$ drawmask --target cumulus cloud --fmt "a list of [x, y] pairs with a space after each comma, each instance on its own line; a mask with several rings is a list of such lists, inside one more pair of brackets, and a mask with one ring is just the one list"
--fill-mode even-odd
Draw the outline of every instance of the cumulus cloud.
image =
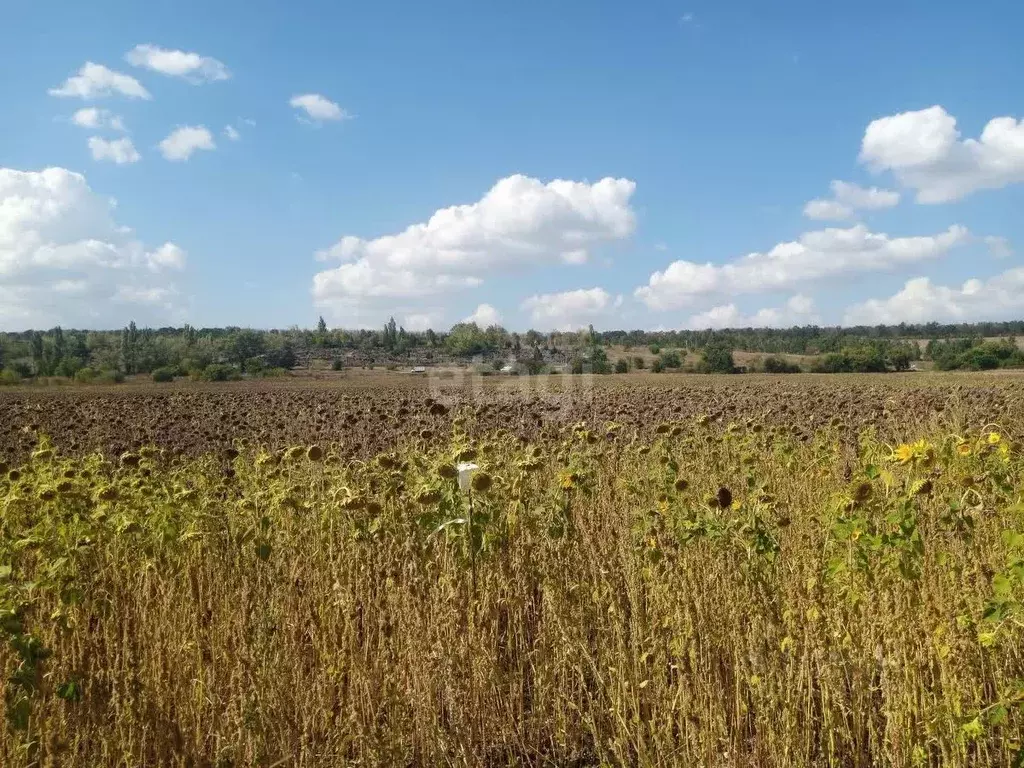
[[290, 106], [304, 112], [307, 117], [301, 118], [315, 121], [337, 121], [345, 119], [350, 116], [336, 103], [319, 94], [311, 93], [293, 96], [289, 102]]
[[522, 302], [521, 309], [530, 313], [532, 324], [543, 329], [573, 330], [600, 320], [609, 310], [619, 307], [622, 302], [621, 297], [614, 298], [602, 288], [591, 288], [555, 293], [535, 295]]
[[88, 107], [77, 110], [72, 116], [71, 121], [78, 126], [95, 130], [106, 129], [121, 131], [126, 130], [121, 117], [112, 113], [108, 110], [94, 107]]
[[108, 140], [95, 136], [88, 138], [88, 146], [94, 161], [111, 161], [118, 165], [135, 163], [140, 160], [140, 156], [130, 139], [124, 138], [113, 140]]
[[918, 203], [932, 204], [959, 200], [977, 190], [998, 188], [1024, 180], [1024, 120], [1018, 121], [1011, 117], [995, 117], [985, 126], [979, 139], [962, 139], [954, 117], [937, 105], [923, 110], [905, 112], [877, 119], [868, 125], [862, 141], [860, 160], [876, 171], [890, 170], [902, 185], [915, 190]]
[[996, 321], [1018, 318], [1024, 310], [1024, 268], [1014, 268], [987, 280], [971, 279], [956, 287], [936, 285], [927, 276], [910, 279], [899, 292], [886, 299], [873, 299], [851, 307], [845, 312], [844, 325], [866, 325], [907, 323]]
[[204, 126], [183, 126], [176, 129], [159, 143], [159, 148], [164, 158], [170, 161], [187, 161], [196, 150], [212, 150], [216, 148], [211, 132]]
[[238, 141], [240, 138], [240, 134], [238, 130], [231, 125], [227, 125], [224, 129], [223, 133], [225, 137], [231, 141]]
[[832, 199], [818, 199], [808, 202], [803, 209], [806, 217], [818, 220], [847, 220], [853, 218], [857, 210], [875, 210], [893, 207], [899, 204], [900, 196], [898, 192], [881, 189], [877, 187], [865, 188], [855, 184], [839, 180], [833, 180], [830, 185], [833, 195]]
[[414, 332], [422, 332], [439, 326], [442, 317], [442, 313], [438, 311], [428, 311], [426, 312], [416, 312], [404, 315], [402, 325], [406, 330]]
[[324, 310], [345, 313], [361, 302], [386, 299], [422, 297], [479, 286], [489, 274], [543, 265], [584, 263], [595, 246], [629, 237], [636, 223], [629, 201], [636, 186], [631, 180], [606, 178], [594, 183], [558, 180], [547, 183], [518, 174], [501, 180], [479, 201], [437, 210], [427, 222], [415, 224], [398, 233], [368, 240], [352, 236], [343, 237], [335, 245], [316, 254], [319, 260], [340, 259], [342, 265], [318, 273], [313, 280], [313, 301]]
[[501, 315], [494, 307], [486, 303], [481, 303], [470, 316], [465, 319], [465, 322], [475, 323], [482, 328], [486, 328], [495, 325], [500, 325], [501, 321]]
[[173, 243], [166, 243], [148, 254], [145, 263], [148, 269], [153, 272], [159, 272], [166, 269], [183, 270], [186, 265], [187, 256], [183, 249]]
[[169, 276], [184, 269], [187, 259], [183, 250], [172, 242], [151, 250], [136, 239], [131, 230], [113, 221], [114, 202], [93, 192], [82, 175], [59, 167], [30, 172], [0, 167], [0, 327], [15, 329], [51, 326], [58, 323], [75, 327], [116, 327], [125, 323], [130, 314], [123, 304], [130, 301], [135, 306], [130, 317], [160, 323], [178, 319], [179, 294]]
[[745, 315], [732, 303], [714, 307], [707, 311], [691, 316], [687, 322], [687, 327], [692, 329], [757, 328], [764, 327], [785, 328], [820, 323], [812, 298], [802, 295], [795, 295], [789, 299], [785, 306], [780, 308], [762, 308], [752, 315]]
[[230, 79], [231, 74], [227, 67], [217, 59], [179, 50], [166, 49], [150, 44], [139, 44], [125, 55], [125, 60], [134, 66], [148, 69], [169, 76], [182, 78], [194, 84]]
[[102, 65], [87, 61], [76, 75], [69, 77], [60, 87], [49, 90], [49, 94], [58, 97], [78, 98], [89, 100], [118, 94], [131, 98], [150, 99], [151, 95], [136, 79], [128, 75], [114, 71]]
[[848, 220], [854, 218], [855, 214], [854, 209], [835, 200], [823, 199], [816, 199], [808, 202], [804, 207], [803, 212], [806, 217], [816, 220]]
[[937, 235], [893, 238], [883, 233], [873, 233], [861, 224], [848, 228], [831, 228], [805, 233], [796, 241], [780, 243], [765, 253], [756, 252], [722, 265], [679, 260], [652, 274], [647, 285], [637, 288], [634, 294], [652, 310], [665, 310], [683, 308], [702, 296], [747, 294], [788, 289], [798, 284], [849, 273], [891, 270], [900, 266], [938, 258], [954, 248], [970, 241], [971, 237], [966, 228], [956, 225]]

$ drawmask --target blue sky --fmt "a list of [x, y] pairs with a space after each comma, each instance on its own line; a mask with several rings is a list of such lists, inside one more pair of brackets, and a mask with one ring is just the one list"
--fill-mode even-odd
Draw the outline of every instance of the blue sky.
[[1018, 44], [1024, 9], [1018, 2], [986, 2], [983, 11], [952, 3], [566, 2], [472, 3], [38, 2], [5, 7], [0, 42], [0, 330], [49, 325], [115, 327], [128, 322], [310, 327], [322, 313], [333, 326], [379, 326], [391, 315], [408, 326], [444, 328], [469, 316], [517, 329], [579, 326], [656, 328], [1018, 318], [1024, 315], [1024, 277], [1017, 248], [1024, 239], [1024, 49]]

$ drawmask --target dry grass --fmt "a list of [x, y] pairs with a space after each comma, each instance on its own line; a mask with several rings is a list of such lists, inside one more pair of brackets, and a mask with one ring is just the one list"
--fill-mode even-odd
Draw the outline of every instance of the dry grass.
[[[643, 438], [624, 428], [546, 428], [530, 444], [501, 432], [471, 441], [458, 418], [451, 439], [422, 438], [370, 462], [343, 461], [334, 448], [175, 459], [151, 449], [111, 462], [99, 456], [59, 459], [44, 444], [15, 477], [0, 473], [2, 590], [9, 721], [0, 744], [3, 765], [432, 765], [997, 766], [1010, 764], [1019, 746], [1024, 660], [1018, 601], [1024, 594], [1021, 454], [1003, 426], [955, 436], [951, 421], [898, 450], [844, 424], [821, 425], [815, 435], [755, 421], [730, 425], [701, 418], [656, 425]], [[456, 461], [471, 459], [480, 465], [472, 509], [452, 475]]]

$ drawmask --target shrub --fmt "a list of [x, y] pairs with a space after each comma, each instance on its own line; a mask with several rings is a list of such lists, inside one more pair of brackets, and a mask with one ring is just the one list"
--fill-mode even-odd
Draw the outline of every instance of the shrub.
[[735, 373], [736, 369], [731, 349], [726, 345], [718, 343], [713, 343], [704, 348], [701, 362], [697, 368], [703, 373]]
[[619, 359], [615, 364], [615, 373], [622, 374], [629, 372], [629, 366], [628, 362], [624, 359]]
[[633, 366], [635, 369], [642, 370], [645, 368], [645, 361], [643, 357], [639, 356], [633, 356]]
[[96, 382], [107, 384], [114, 384], [123, 383], [125, 379], [125, 374], [121, 371], [117, 369], [103, 369], [98, 372], [95, 378]]
[[96, 378], [97, 373], [94, 369], [86, 367], [87, 368], [82, 368], [75, 372], [74, 377], [73, 377], [76, 383], [85, 384], [93, 383]]
[[339, 358], [332, 359], [331, 368], [332, 371], [343, 371], [343, 361]]
[[682, 363], [682, 360], [679, 352], [673, 350], [664, 352], [661, 356], [661, 361], [664, 368], [676, 369], [681, 367]]
[[874, 347], [865, 345], [858, 347], [843, 347], [839, 352], [829, 353], [819, 360], [813, 367], [814, 372], [824, 373], [883, 372], [887, 370], [885, 358], [880, 350]]
[[664, 368], [662, 360], [659, 358], [655, 358], [652, 363], [651, 367], [651, 371], [655, 373], [659, 373], [663, 372]]
[[764, 370], [766, 373], [781, 374], [785, 374], [800, 373], [802, 370], [799, 365], [790, 362], [778, 356], [770, 356], [764, 360]]
[[266, 366], [262, 357], [253, 357], [246, 360], [241, 368], [246, 374], [251, 375], [258, 376], [262, 373]]
[[660, 346], [656, 344], [652, 344], [649, 346], [649, 350], [652, 355], [656, 355], [660, 354], [661, 350]]
[[280, 348], [268, 350], [264, 356], [264, 360], [267, 367], [289, 369], [294, 368], [297, 363], [297, 357], [291, 345], [287, 343]]
[[590, 351], [589, 360], [592, 372], [596, 374], [609, 374], [612, 370], [612, 366], [609, 361], [605, 350], [599, 346], [593, 346]]
[[0, 372], [0, 385], [15, 385], [21, 382], [22, 377], [14, 368], [6, 368]]
[[27, 361], [19, 360], [11, 363], [8, 369], [14, 372], [21, 378], [31, 378], [34, 374], [33, 370]]
[[241, 377], [240, 372], [234, 367], [230, 365], [218, 363], [212, 363], [199, 373], [199, 377], [202, 381], [213, 382], [217, 382], [233, 380], [239, 380]]
[[177, 373], [176, 369], [169, 367], [162, 367], [154, 370], [151, 375], [154, 382], [161, 383], [173, 382]]
[[54, 372], [56, 375], [74, 379], [76, 372], [83, 368], [81, 362], [76, 358], [65, 356], [58, 364]]

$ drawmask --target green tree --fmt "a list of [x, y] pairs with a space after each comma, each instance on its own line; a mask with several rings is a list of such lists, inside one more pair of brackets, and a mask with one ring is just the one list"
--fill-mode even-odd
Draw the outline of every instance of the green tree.
[[396, 323], [394, 317], [390, 317], [388, 322], [385, 326], [382, 339], [382, 344], [385, 349], [389, 350], [393, 350], [397, 344], [398, 340], [398, 332]]
[[704, 373], [734, 373], [736, 369], [731, 348], [727, 345], [720, 342], [713, 342], [704, 347], [700, 369]]
[[[679, 369], [682, 365], [682, 358], [679, 352], [674, 350], [664, 352], [661, 356], [662, 365], [666, 368], [671, 369]], [[685, 351], [682, 355], [685, 356]]]
[[272, 368], [280, 368], [288, 370], [295, 367], [297, 363], [297, 356], [290, 340], [285, 339], [279, 346], [273, 347], [268, 349], [265, 354], [265, 359], [266, 365]]
[[134, 374], [137, 370], [137, 359], [139, 336], [136, 324], [133, 319], [122, 331], [121, 336], [121, 360], [124, 371], [128, 374]]
[[543, 355], [539, 347], [535, 346], [532, 349], [532, 353], [525, 363], [526, 369], [529, 375], [536, 375], [540, 374], [544, 366], [544, 362]]
[[451, 328], [446, 339], [446, 345], [452, 354], [459, 357], [471, 356], [493, 351], [487, 335], [473, 322], [457, 324]]
[[264, 334], [251, 329], [237, 329], [230, 334], [225, 345], [225, 353], [230, 361], [240, 366], [248, 359], [261, 356], [265, 352], [266, 345]]
[[612, 369], [608, 359], [607, 354], [604, 348], [600, 346], [593, 346], [590, 350], [589, 357], [590, 367], [592, 372], [598, 374], [608, 374]]
[[315, 347], [322, 347], [326, 345], [328, 338], [328, 330], [327, 325], [322, 315], [319, 316], [316, 330], [313, 335], [312, 342]]
[[911, 353], [905, 348], [901, 346], [890, 349], [887, 355], [887, 362], [895, 371], [904, 371], [909, 370], [911, 362]]
[[36, 331], [32, 331], [29, 339], [30, 353], [36, 375], [40, 374], [44, 364], [44, 343], [42, 334]]

